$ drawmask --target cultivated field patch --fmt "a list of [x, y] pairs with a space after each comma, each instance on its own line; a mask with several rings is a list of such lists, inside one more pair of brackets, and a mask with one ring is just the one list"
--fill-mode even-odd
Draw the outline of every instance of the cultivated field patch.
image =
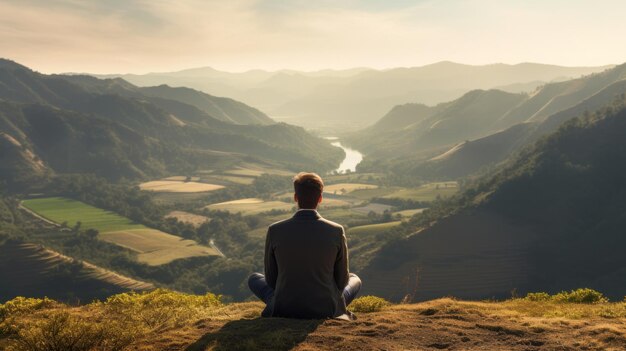
[[379, 187], [377, 185], [357, 183], [337, 183], [339, 184], [326, 185], [324, 188], [324, 192], [327, 193], [340, 195], [347, 194], [356, 190], [367, 189], [375, 189]]
[[451, 196], [458, 192], [458, 184], [455, 182], [439, 182], [435, 183], [429, 183], [416, 188], [406, 188], [398, 190], [390, 194], [383, 196], [385, 198], [394, 198], [406, 200], [421, 201], [433, 201], [439, 198], [446, 198]]
[[242, 176], [230, 175], [211, 175], [209, 179], [213, 179], [213, 180], [232, 183], [237, 184], [246, 185], [250, 185], [254, 183], [255, 178], [253, 177]]
[[253, 177], [258, 177], [264, 174], [276, 175], [285, 176], [291, 176], [295, 173], [288, 171], [274, 168], [274, 167], [253, 163], [244, 163], [243, 165], [237, 166], [232, 169], [226, 171], [223, 173], [233, 175]]
[[165, 178], [162, 180], [175, 181], [192, 181], [196, 182], [200, 180], [200, 177], [194, 176], [190, 177], [184, 176], [172, 176], [170, 177]]
[[197, 244], [194, 240], [186, 240], [176, 236], [154, 229], [143, 229], [127, 230], [103, 233], [98, 236], [101, 239], [129, 249], [137, 253], [137, 257], [138, 261], [154, 266], [168, 263], [177, 259], [199, 256], [215, 256], [220, 254], [215, 249]]
[[384, 204], [374, 203], [370, 203], [364, 206], [352, 208], [352, 211], [358, 212], [360, 213], [367, 214], [371, 212], [374, 212], [378, 214], [383, 214], [384, 212], [392, 209], [392, 206]]
[[247, 199], [242, 199], [213, 204], [204, 207], [210, 210], [221, 211], [225, 211], [233, 213], [240, 213], [243, 215], [253, 215], [274, 210], [281, 211], [292, 211], [294, 204], [278, 201], [266, 201], [256, 198], [245, 198]]
[[349, 235], [361, 236], [368, 235], [374, 235], [383, 232], [400, 224], [402, 221], [395, 221], [391, 222], [383, 223], [376, 224], [366, 225], [354, 227], [349, 229], [348, 232]]
[[193, 226], [198, 227], [204, 223], [210, 220], [208, 217], [187, 212], [183, 211], [173, 211], [164, 216], [167, 218], [175, 218], [180, 222], [192, 224]]
[[421, 208], [419, 209], [409, 209], [396, 212], [393, 213], [393, 215], [399, 215], [403, 217], [411, 217], [416, 214], [422, 213], [427, 208]]
[[155, 181], [151, 181], [139, 184], [141, 190], [160, 192], [188, 193], [203, 192], [208, 192], [224, 188], [224, 186], [215, 184], [203, 183], [191, 181], [187, 182], [174, 180], [159, 180]]
[[136, 252], [138, 261], [151, 265], [158, 265], [171, 262], [176, 259], [198, 256], [219, 255], [213, 248], [202, 246], [191, 240], [185, 240], [181, 238], [134, 222], [127, 218], [114, 213], [97, 208], [78, 201], [60, 197], [45, 198], [25, 200], [22, 205], [41, 216], [59, 224], [66, 222], [69, 227], [73, 226], [80, 220], [82, 229], [95, 229], [99, 231], [98, 238]]
[[59, 224], [66, 223], [68, 227], [73, 227], [77, 222], [81, 222], [81, 229], [95, 229], [101, 232], [132, 229], [144, 229], [146, 227], [118, 214], [88, 205], [79, 201], [60, 197], [51, 197], [23, 200], [22, 205], [43, 217]]

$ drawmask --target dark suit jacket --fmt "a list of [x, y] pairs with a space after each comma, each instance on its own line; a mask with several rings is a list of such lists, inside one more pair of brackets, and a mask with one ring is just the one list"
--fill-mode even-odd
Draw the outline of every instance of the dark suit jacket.
[[327, 318], [341, 316], [347, 312], [342, 292], [349, 279], [347, 243], [343, 227], [336, 223], [324, 219], [315, 210], [300, 210], [292, 218], [272, 224], [267, 231], [265, 253], [265, 275], [267, 284], [276, 291], [264, 314], [270, 316], [296, 318]]

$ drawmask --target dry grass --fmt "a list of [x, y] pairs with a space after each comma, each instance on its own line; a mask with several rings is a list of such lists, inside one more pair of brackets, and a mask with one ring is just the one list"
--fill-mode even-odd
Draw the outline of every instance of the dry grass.
[[[591, 312], [584, 318], [533, 316], [534, 312], [547, 307], [539, 303], [527, 301], [520, 305], [520, 301], [494, 302], [468, 302], [446, 298], [416, 304], [388, 305], [383, 301], [372, 297], [364, 299], [363, 312], [357, 312], [357, 321], [321, 320], [297, 320], [278, 318], [259, 318], [263, 305], [256, 302], [224, 305], [205, 303], [203, 297], [179, 296], [162, 291], [153, 297], [143, 295], [138, 298], [114, 298], [115, 303], [95, 304], [76, 308], [64, 307], [47, 307], [16, 316], [12, 323], [17, 328], [27, 329], [54, 314], [64, 312], [79, 317], [88, 323], [103, 323], [117, 326], [116, 330], [140, 328], [141, 333], [134, 333], [126, 349], [139, 350], [399, 350], [508, 350], [515, 351], [566, 350], [623, 351], [626, 344], [626, 317], [606, 318]], [[621, 311], [623, 304], [605, 304], [605, 309]], [[596, 305], [572, 306], [584, 310], [596, 310]], [[0, 348], [6, 345], [11, 339], [0, 340]], [[562, 305], [553, 308], [570, 308]]]
[[203, 192], [207, 192], [217, 190], [225, 187], [221, 185], [195, 182], [191, 181], [189, 182], [169, 180], [159, 180], [157, 181], [151, 181], [139, 184], [140, 190], [159, 192], [189, 193]]

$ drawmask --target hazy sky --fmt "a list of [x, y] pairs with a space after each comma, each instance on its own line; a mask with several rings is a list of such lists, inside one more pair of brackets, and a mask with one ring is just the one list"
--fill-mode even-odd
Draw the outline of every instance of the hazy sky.
[[43, 72], [142, 73], [152, 71], [167, 71], [200, 66], [211, 66], [222, 70], [239, 71], [255, 68], [274, 70], [284, 68], [311, 70], [325, 68], [417, 66], [444, 60], [473, 64], [535, 62], [569, 65], [600, 65], [626, 62], [626, 46], [622, 41], [626, 34], [626, 1], [622, 0], [396, 0], [282, 0], [93, 0], [0, 0], [0, 57], [9, 58]]

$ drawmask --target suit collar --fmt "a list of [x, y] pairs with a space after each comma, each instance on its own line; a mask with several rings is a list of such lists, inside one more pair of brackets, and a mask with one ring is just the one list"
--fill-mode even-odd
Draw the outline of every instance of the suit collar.
[[293, 218], [303, 219], [307, 219], [311, 218], [316, 219], [322, 218], [321, 217], [317, 211], [318, 210], [312, 209], [300, 209], [294, 214]]

